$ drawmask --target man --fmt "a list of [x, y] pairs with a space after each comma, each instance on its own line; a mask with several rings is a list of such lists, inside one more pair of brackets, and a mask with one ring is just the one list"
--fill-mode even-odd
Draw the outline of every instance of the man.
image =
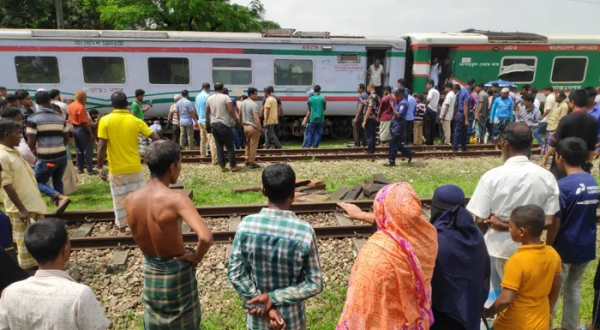
[[535, 104], [533, 95], [525, 95], [523, 98], [523, 108], [519, 112], [517, 116], [516, 121], [525, 123], [532, 131], [539, 126], [541, 119], [540, 112], [535, 109]]
[[273, 87], [270, 86], [264, 89], [264, 99], [265, 97], [264, 106], [265, 130], [265, 149], [269, 149], [271, 147], [271, 143], [275, 144], [274, 148], [281, 149], [281, 145], [278, 138], [275, 133], [275, 127], [278, 125], [279, 121], [278, 111], [279, 107], [277, 100], [273, 95], [274, 91]]
[[162, 130], [162, 125], [161, 125], [159, 120], [155, 120], [151, 126], [150, 127], [151, 130], [162, 140], [168, 139], [163, 135]]
[[541, 112], [541, 103], [537, 98], [538, 91], [537, 88], [533, 87], [534, 88], [531, 88], [528, 95], [529, 95], [533, 96], [534, 100], [534, 108], [537, 112]]
[[569, 109], [568, 104], [566, 100], [565, 92], [561, 91], [556, 93], [556, 100], [558, 105], [552, 112], [548, 119], [547, 124], [547, 132], [546, 141], [544, 145], [543, 144], [542, 154], [546, 153], [555, 133], [561, 119], [569, 113]]
[[513, 113], [514, 105], [512, 100], [509, 96], [509, 89], [504, 87], [501, 93], [501, 97], [494, 100], [492, 106], [490, 114], [489, 123], [493, 125], [493, 132], [492, 139], [496, 150], [499, 152], [500, 148], [498, 144], [505, 128], [507, 127], [509, 123], [513, 121]]
[[82, 91], [75, 92], [75, 101], [68, 106], [69, 120], [73, 127], [73, 131], [75, 143], [77, 166], [79, 174], [84, 174], [84, 165], [86, 166], [88, 175], [97, 175], [93, 168], [94, 147], [96, 138], [92, 130], [89, 118], [85, 108], [87, 97], [86, 93]]
[[469, 120], [469, 104], [471, 100], [471, 93], [474, 89], [475, 79], [473, 78], [469, 78], [465, 87], [463, 87], [458, 95], [458, 101], [456, 119], [456, 126], [454, 131], [453, 138], [452, 148], [454, 152], [458, 152], [458, 146], [460, 143], [462, 152], [467, 151], [467, 127], [470, 125]]
[[[596, 102], [597, 97], [597, 93], [596, 89], [590, 86], [585, 89], [588, 93], [588, 103], [587, 107], [588, 109], [588, 113], [597, 119], [599, 123], [599, 127], [598, 136], [600, 139], [600, 103]], [[595, 152], [594, 159], [596, 159], [600, 157], [600, 147], [598, 147]]]
[[180, 135], [180, 130], [179, 115], [177, 111], [177, 102], [182, 98], [180, 94], [178, 94], [174, 96], [174, 103], [171, 105], [167, 119], [172, 122], [172, 140], [176, 143], [180, 142], [179, 141]]
[[[177, 182], [181, 169], [181, 154], [179, 146], [171, 141], [163, 140], [155, 142], [150, 145], [144, 158], [145, 163], [149, 168], [151, 177], [147, 185], [126, 197], [125, 206], [133, 238], [144, 255], [144, 291], [142, 295], [142, 302], [144, 306], [143, 324], [145, 329], [161, 329], [175, 325], [180, 329], [200, 329], [201, 314], [196, 275], [196, 265], [200, 263], [212, 244], [212, 234], [197, 211], [192, 201], [180, 191], [170, 189], [169, 185]], [[198, 235], [198, 242], [194, 250], [184, 248], [181, 228], [183, 220]]]
[[[144, 121], [144, 115], [153, 105], [149, 104], [142, 108], [142, 103], [145, 95], [145, 91], [141, 89], [137, 89], [135, 92], [135, 97], [134, 102], [131, 103], [131, 113], [140, 120]], [[148, 145], [148, 139], [142, 135], [138, 135], [138, 152], [141, 157], [143, 157], [146, 149]]]
[[177, 103], [177, 111], [179, 116], [180, 124], [180, 146], [183, 151], [185, 146], [186, 136], [187, 140], [188, 150], [192, 150], [194, 145], [194, 127], [193, 129], [194, 121], [197, 116], [194, 108], [194, 104], [189, 100], [189, 94], [188, 90], [183, 90], [181, 93], [182, 97]]
[[210, 95], [210, 83], [204, 82], [202, 85], [202, 90], [196, 97], [195, 103], [198, 114], [198, 120], [200, 131], [200, 155], [203, 157], [207, 156], [207, 147], [206, 149], [207, 142], [210, 146], [210, 150], [213, 164], [217, 163], [216, 147], [217, 146], [213, 147], [214, 143], [214, 139], [211, 133], [209, 137], [206, 127], [206, 103]]
[[239, 150], [245, 148], [244, 140], [238, 130], [237, 125], [239, 117], [239, 112], [240, 114], [239, 108], [237, 104], [238, 100], [234, 97], [229, 95], [229, 89], [224, 86], [222, 93], [230, 98], [233, 110], [233, 117], [235, 120], [235, 125], [231, 128], [232, 130], [234, 146], [235, 150]]
[[405, 93], [404, 89], [401, 88], [394, 91], [395, 96], [396, 98], [393, 107], [393, 112], [394, 116], [390, 128], [392, 136], [392, 140], [390, 146], [388, 158], [390, 160], [383, 166], [391, 167], [396, 166], [395, 161], [397, 156], [397, 152], [400, 151], [404, 157], [408, 158], [408, 163], [411, 162], [414, 155], [414, 151], [408, 150], [403, 144], [402, 139], [406, 125], [406, 117], [408, 110], [408, 102], [404, 98]]
[[[27, 143], [32, 151], [37, 157], [38, 161], [35, 167], [35, 175], [38, 185], [39, 190], [47, 196], [51, 197], [53, 203], [57, 208], [55, 213], [61, 215], [72, 201], [66, 196], [64, 196], [63, 183], [63, 176], [67, 168], [67, 161], [66, 146], [69, 141], [69, 131], [63, 118], [51, 109], [51, 101], [49, 93], [45, 91], [35, 93], [36, 102], [40, 107], [39, 111], [30, 116], [26, 124]], [[50, 179], [52, 182], [52, 188], [47, 184]]]
[[220, 83], [215, 83], [214, 88], [216, 93], [212, 95], [207, 99], [205, 115], [207, 126], [207, 132], [211, 133], [215, 139], [216, 149], [219, 164], [221, 168], [222, 172], [227, 172], [226, 163], [223, 147], [227, 148], [229, 162], [232, 172], [237, 172], [241, 170], [237, 165], [234, 145], [233, 140], [233, 130], [235, 126], [236, 116], [233, 107], [231, 99], [228, 95], [224, 94], [224, 86]]
[[530, 93], [529, 92], [531, 88], [532, 87], [528, 84], [526, 84], [522, 86], [520, 94], [521, 94], [521, 98], [522, 97], [526, 95]]
[[368, 91], [370, 95], [367, 101], [366, 109], [364, 106], [365, 111], [363, 114], [363, 120], [362, 127], [365, 132], [367, 143], [367, 152], [371, 154], [375, 152], [376, 138], [376, 131], [378, 111], [379, 111], [380, 100], [379, 96], [376, 92], [375, 85], [373, 84], [369, 84]]
[[383, 77], [389, 75], [385, 71], [383, 66], [381, 63], [381, 59], [376, 58], [374, 64], [371, 64], [368, 71], [369, 85], [373, 84], [375, 92], [379, 97], [383, 97]]
[[292, 168], [285, 164], [276, 164], [265, 168], [262, 174], [262, 192], [268, 199], [268, 207], [262, 209], [260, 213], [245, 217], [237, 229], [228, 268], [228, 279], [245, 304], [262, 303], [267, 309], [246, 315], [246, 328], [252, 330], [266, 330], [273, 321], [260, 317], [275, 309], [280, 313], [275, 320], [279, 326], [285, 324], [288, 329], [306, 329], [306, 315], [304, 301], [320, 293], [323, 286], [322, 273], [318, 255], [316, 235], [312, 227], [289, 210], [294, 200], [296, 176]]
[[366, 91], [366, 87], [364, 84], [360, 83], [357, 88], [357, 92], [359, 96], [357, 103], [357, 112], [353, 121], [353, 129], [354, 147], [366, 147], [367, 145], [365, 131], [362, 126], [364, 119], [364, 114], [367, 104], [369, 97]]
[[[587, 113], [588, 109], [588, 93], [583, 89], [571, 92], [574, 102], [574, 109], [571, 114], [562, 117], [549, 143], [548, 149], [544, 156], [540, 165], [546, 167], [550, 156], [554, 156], [555, 148], [560, 141], [569, 137], [578, 137], [586, 142], [589, 152], [588, 165], [584, 169], [589, 173], [591, 169], [591, 162], [594, 156], [597, 141], [598, 121], [591, 115]], [[567, 174], [559, 169], [553, 157], [550, 170], [557, 179], [562, 179]], [[554, 112], [560, 111], [561, 103]], [[557, 93], [557, 101], [560, 101], [560, 95]]]
[[485, 138], [487, 129], [489, 112], [489, 98], [488, 94], [484, 89], [484, 83], [479, 83], [476, 88], [477, 96], [478, 100], [476, 113], [474, 118], [477, 123], [477, 129], [479, 132], [479, 139], [478, 143], [483, 144], [485, 143]]
[[440, 94], [435, 88], [435, 81], [430, 79], [426, 84], [426, 88], [428, 91], [427, 96], [426, 107], [427, 107], [424, 119], [424, 133], [426, 141], [426, 145], [434, 145], [435, 127], [438, 109], [439, 104]]
[[[121, 234], [125, 234], [127, 225], [127, 213], [125, 209], [125, 200], [128, 195], [144, 186], [144, 180], [138, 151], [138, 134], [156, 141], [160, 139], [148, 126], [145, 122], [136, 117], [131, 115], [127, 109], [128, 103], [126, 94], [120, 92], [116, 92], [111, 95], [111, 103], [114, 110], [109, 114], [101, 118], [98, 127], [99, 145], [97, 155], [97, 167], [102, 180], [109, 180], [115, 215], [115, 226]], [[109, 174], [104, 171], [104, 161], [108, 156]]]
[[17, 96], [14, 94], [10, 94], [8, 95], [7, 95], [5, 100], [8, 102], [8, 106], [11, 107], [18, 108], [19, 104], [19, 102]]
[[4, 100], [8, 94], [7, 91], [6, 87], [2, 86], [0, 86], [0, 100]]
[[445, 86], [446, 95], [442, 106], [442, 110], [440, 113], [440, 123], [441, 121], [440, 129], [441, 145], [451, 145], [451, 122], [454, 117], [454, 113], [456, 98], [456, 93], [454, 90], [454, 85], [451, 83], [447, 83]]
[[451, 82], [452, 73], [452, 69], [450, 63], [450, 57], [445, 57], [444, 62], [441, 67], [440, 71], [439, 80], [439, 90], [442, 90], [444, 86]]
[[391, 86], [384, 86], [383, 90], [384, 96], [381, 100], [380, 105], [380, 109], [377, 120], [379, 123], [379, 139], [382, 146], [388, 146], [392, 138], [390, 129], [391, 123], [393, 116], [393, 105], [395, 98], [392, 94]]
[[[30, 148], [23, 136], [21, 136], [21, 140], [18, 146], [14, 148], [16, 149], [23, 158], [29, 164], [31, 168], [35, 168], [37, 161], [37, 157], [33, 153]], [[0, 113], [0, 117], [6, 119], [10, 119], [15, 121], [21, 125], [23, 125], [23, 114], [19, 109], [12, 107], [1, 109]]]
[[[511, 239], [508, 222], [512, 211], [517, 207], [530, 204], [538, 205], [543, 208], [546, 216], [546, 225], [552, 223], [553, 217], [559, 209], [559, 190], [556, 180], [550, 172], [530, 162], [526, 155], [531, 147], [532, 135], [531, 130], [523, 123], [512, 123], [503, 130], [500, 144], [504, 161], [504, 165], [488, 171], [481, 178], [467, 206], [467, 210], [477, 217], [476, 222], [485, 235], [485, 240], [492, 263], [492, 289], [497, 295], [501, 291], [500, 284], [504, 276], [504, 266], [507, 260], [512, 256], [519, 245]], [[502, 92], [508, 97], [508, 92]]]
[[18, 106], [19, 110], [21, 110], [23, 114], [23, 118], [24, 122], [26, 122], [28, 117], [34, 113], [35, 109], [34, 104], [28, 91], [21, 89], [20, 89], [16, 91], [16, 95], [18, 100]]
[[314, 91], [314, 95], [310, 97], [307, 103], [307, 110], [306, 119], [308, 119], [308, 133], [307, 148], [313, 147], [314, 148], [318, 148], [323, 132], [325, 123], [324, 114], [326, 110], [326, 101], [324, 97], [320, 94], [322, 88], [318, 85], [315, 85], [313, 89]]
[[60, 114], [64, 121], [65, 120], [66, 120], [68, 112], [68, 105], [64, 102], [63, 101], [61, 95], [60, 90], [56, 89], [52, 89], [51, 91], [50, 89], [49, 95], [51, 99], [51, 103], [59, 107], [61, 114]]
[[407, 145], [409, 146], [413, 144], [413, 139], [414, 133], [413, 135], [415, 119], [415, 114], [417, 110], [417, 100], [413, 96], [408, 93], [405, 93], [409, 95], [407, 99], [408, 105], [408, 111], [406, 119], [407, 126], [404, 139], [405, 139]]
[[434, 83], [434, 88], [438, 88], [437, 87], [439, 83], [440, 69], [439, 63], [437, 57], [434, 57], [431, 62], [429, 76], [429, 80], [432, 80]]
[[34, 276], [11, 285], [3, 292], [0, 301], [0, 329], [14, 330], [27, 329], [103, 330], [108, 328], [110, 323], [91, 288], [86, 285], [77, 283], [65, 270], [71, 252], [68, 235], [64, 222], [58, 219], [46, 219], [31, 225], [27, 230], [24, 237], [25, 243], [31, 254], [39, 264], [39, 269]]
[[534, 131], [534, 135], [537, 141], [540, 148], [544, 146], [545, 139], [541, 136], [547, 131], [548, 120], [554, 109], [556, 109], [557, 105], [556, 99], [553, 87], [550, 85], [544, 89], [544, 94], [546, 98], [544, 107], [544, 111], [542, 115], [542, 121], [538, 127]]
[[250, 87], [248, 89], [248, 99], [243, 101], [240, 107], [240, 116], [239, 120], [243, 127], [247, 142], [246, 146], [245, 159], [246, 166], [255, 169], [261, 167], [256, 164], [255, 158], [260, 138], [260, 134], [263, 130], [259, 116], [260, 116], [260, 109], [256, 101], [258, 97], [258, 92], [256, 88]]

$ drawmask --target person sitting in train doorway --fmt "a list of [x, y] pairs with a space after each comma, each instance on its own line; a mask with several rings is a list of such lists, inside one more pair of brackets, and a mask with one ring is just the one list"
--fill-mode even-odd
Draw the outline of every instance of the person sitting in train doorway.
[[501, 97], [495, 99], [492, 106], [490, 116], [490, 124], [493, 124], [493, 144], [495, 145], [495, 149], [498, 151], [500, 150], [498, 144], [503, 133], [509, 123], [513, 121], [513, 111], [514, 105], [512, 100], [509, 96], [509, 92], [510, 92], [508, 88], [503, 88], [501, 93]]
[[393, 111], [393, 117], [390, 128], [392, 138], [388, 156], [389, 162], [383, 165], [385, 166], [392, 167], [396, 165], [397, 152], [400, 151], [404, 157], [408, 158], [408, 163], [411, 162], [415, 152], [408, 149], [404, 146], [402, 140], [406, 126], [406, 119], [408, 111], [408, 102], [405, 98], [405, 91], [402, 87], [394, 91], [395, 97], [396, 97], [395, 102], [390, 100]]
[[[196, 267], [203, 259], [212, 244], [212, 233], [196, 210], [192, 201], [180, 191], [169, 189], [169, 185], [177, 182], [182, 167], [180, 146], [169, 140], [163, 140], [151, 143], [143, 159], [150, 171], [151, 178], [144, 187], [130, 194], [125, 201], [125, 210], [129, 214], [128, 221], [134, 240], [144, 255], [144, 285], [142, 299], [144, 310], [143, 321], [144, 329], [164, 329], [174, 325], [179, 329], [199, 330], [201, 321], [201, 308], [198, 292], [198, 283], [196, 277]], [[195, 250], [186, 249], [183, 243], [182, 222], [186, 222], [199, 238]]]
[[279, 106], [277, 100], [273, 95], [274, 91], [273, 87], [270, 86], [264, 89], [264, 109], [265, 131], [265, 142], [264, 149], [271, 149], [271, 143], [273, 143], [275, 149], [281, 149], [281, 144], [275, 132], [275, 128], [279, 122]]
[[233, 130], [235, 127], [237, 115], [236, 115], [231, 98], [223, 92], [226, 90], [222, 83], [215, 83], [214, 88], [216, 93], [212, 95], [207, 99], [205, 112], [206, 120], [207, 133], [212, 134], [215, 140], [218, 161], [222, 172], [227, 172], [225, 155], [223, 148], [227, 148], [229, 164], [232, 172], [237, 172], [241, 170], [241, 167], [237, 166], [234, 143], [234, 135]]
[[453, 136], [452, 147], [453, 152], [458, 152], [458, 146], [461, 145], [462, 152], [467, 151], [467, 144], [468, 128], [470, 124], [469, 120], [471, 97], [475, 82], [475, 79], [471, 78], [467, 80], [467, 85], [460, 90], [457, 99], [457, 107], [458, 111], [456, 113], [456, 125]]
[[77, 91], [75, 94], [75, 101], [71, 103], [68, 107], [69, 120], [73, 127], [73, 131], [75, 144], [78, 173], [83, 175], [84, 171], [84, 165], [87, 169], [88, 175], [97, 175], [93, 168], [94, 147], [96, 138], [92, 130], [90, 120], [85, 109], [87, 98], [85, 91]]
[[326, 99], [320, 94], [321, 88], [318, 84], [313, 87], [314, 95], [310, 97], [307, 103], [308, 106], [305, 120], [308, 120], [308, 132], [306, 144], [306, 148], [318, 148], [323, 132], [325, 123], [324, 114], [326, 110]]
[[438, 115], [438, 109], [439, 105], [440, 95], [439, 91], [435, 87], [435, 82], [432, 80], [428, 80], [427, 85], [426, 83], [427, 92], [426, 111], [424, 119], [424, 136], [426, 140], [426, 145], [433, 145], [435, 136], [435, 127]]
[[367, 143], [367, 152], [371, 154], [375, 153], [376, 139], [377, 118], [379, 110], [380, 99], [378, 94], [376, 92], [376, 86], [373, 84], [369, 84], [368, 88], [368, 92], [370, 95], [367, 101], [366, 107], [364, 107], [362, 127], [365, 132]]

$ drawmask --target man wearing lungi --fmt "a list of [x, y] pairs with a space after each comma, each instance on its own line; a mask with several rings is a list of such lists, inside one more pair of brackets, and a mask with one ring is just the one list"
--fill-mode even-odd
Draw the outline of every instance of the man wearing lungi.
[[[128, 103], [126, 94], [120, 92], [116, 92], [111, 95], [111, 100], [114, 110], [109, 114], [101, 118], [98, 127], [99, 148], [97, 157], [98, 161], [97, 167], [103, 181], [109, 179], [115, 215], [115, 225], [123, 235], [127, 226], [127, 214], [125, 208], [125, 199], [127, 195], [144, 186], [141, 163], [138, 152], [138, 135], [141, 134], [145, 137], [150, 137], [154, 142], [161, 139], [141, 120], [131, 115], [127, 109]], [[104, 161], [108, 155], [109, 175], [104, 170]]]
[[[201, 262], [212, 244], [212, 234], [197, 211], [192, 201], [179, 190], [170, 190], [169, 185], [177, 182], [181, 169], [181, 154], [179, 145], [168, 139], [151, 143], [146, 152], [144, 160], [150, 171], [151, 177], [147, 185], [128, 195], [125, 201], [125, 209], [129, 215], [128, 220], [134, 240], [144, 255], [144, 285], [142, 300], [144, 308], [143, 325], [146, 330], [170, 329], [195, 330], [200, 329], [201, 312], [197, 280], [195, 274], [196, 265]], [[184, 248], [181, 228], [184, 220], [198, 236], [198, 243], [194, 251]]]
[[497, 151], [501, 150], [498, 145], [503, 132], [505, 130], [509, 123], [513, 121], [513, 112], [514, 104], [512, 100], [509, 96], [509, 88], [504, 88], [501, 93], [501, 97], [495, 99], [492, 106], [490, 116], [490, 124], [493, 124], [493, 142]]

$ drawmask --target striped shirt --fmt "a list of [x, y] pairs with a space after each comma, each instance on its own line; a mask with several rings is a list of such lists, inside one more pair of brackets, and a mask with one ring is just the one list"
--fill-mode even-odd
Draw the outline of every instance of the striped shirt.
[[45, 108], [40, 108], [40, 110], [28, 118], [26, 132], [27, 136], [37, 136], [37, 144], [36, 148], [38, 159], [42, 161], [53, 161], [66, 156], [66, 150], [64, 140], [64, 134], [68, 133], [68, 129], [63, 118], [55, 113], [51, 109]]
[[[247, 216], [241, 223], [236, 232], [229, 264], [228, 275], [229, 280], [244, 302], [249, 300], [263, 293], [268, 293], [272, 302], [277, 310], [281, 313], [289, 329], [300, 329], [306, 325], [306, 313], [304, 301], [322, 292], [322, 273], [317, 248], [316, 234], [308, 223], [300, 219], [291, 211], [282, 211], [264, 208], [259, 214]], [[267, 320], [247, 314], [246, 319], [247, 328], [253, 330], [265, 330], [269, 329]]]

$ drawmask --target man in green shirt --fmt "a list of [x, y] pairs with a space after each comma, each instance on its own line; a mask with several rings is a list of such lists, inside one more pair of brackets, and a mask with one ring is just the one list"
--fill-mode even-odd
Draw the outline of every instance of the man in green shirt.
[[306, 144], [303, 147], [309, 148], [311, 147], [318, 148], [321, 139], [325, 124], [324, 113], [326, 109], [326, 101], [324, 97], [320, 95], [321, 87], [318, 85], [314, 85], [314, 95], [310, 97], [307, 103], [308, 107], [306, 116], [306, 120], [310, 122], [307, 128], [308, 131]]
[[[145, 91], [141, 89], [137, 89], [135, 92], [135, 101], [131, 103], [131, 114], [141, 120], [145, 123], [144, 117], [144, 113], [148, 111], [152, 107], [151, 103], [142, 108], [142, 103], [145, 93]], [[138, 152], [141, 158], [143, 157], [146, 149], [149, 144], [149, 142], [147, 138], [140, 134], [138, 137]]]

